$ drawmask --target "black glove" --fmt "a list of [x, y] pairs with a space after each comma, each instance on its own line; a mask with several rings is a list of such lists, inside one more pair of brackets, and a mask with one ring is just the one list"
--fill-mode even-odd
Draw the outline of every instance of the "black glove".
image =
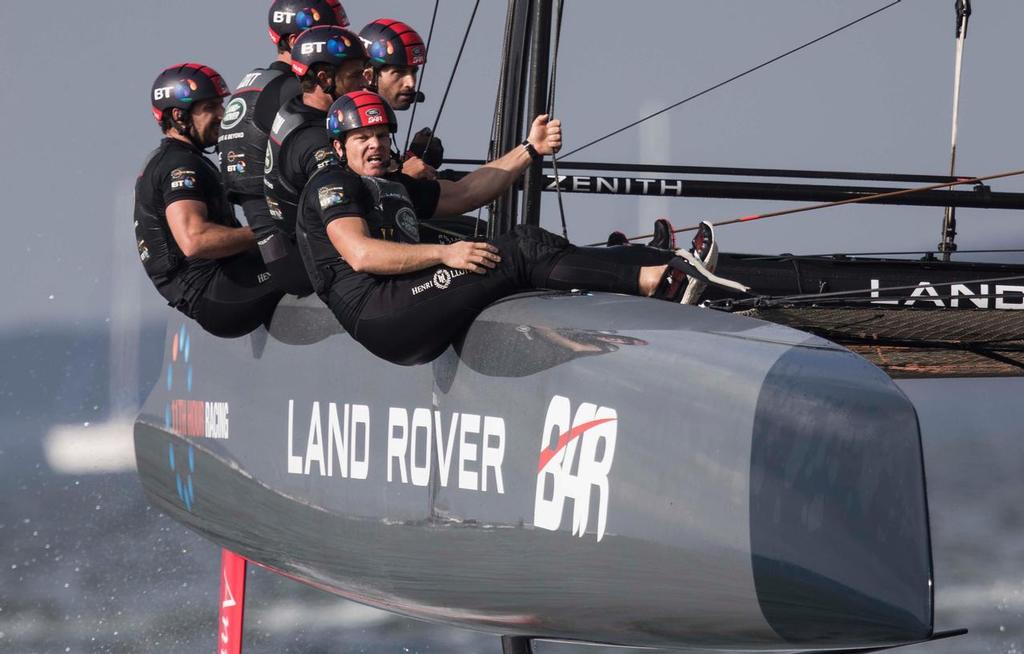
[[419, 157], [427, 164], [436, 169], [442, 165], [444, 158], [444, 149], [442, 143], [436, 136], [432, 137], [430, 128], [425, 127], [415, 134], [409, 147], [409, 151]]

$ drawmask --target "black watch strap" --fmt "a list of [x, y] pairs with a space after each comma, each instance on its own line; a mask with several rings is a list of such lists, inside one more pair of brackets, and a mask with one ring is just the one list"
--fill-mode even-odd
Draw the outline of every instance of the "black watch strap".
[[521, 144], [526, 150], [530, 156], [533, 161], [540, 161], [543, 157], [536, 149], [528, 140], [529, 139], [524, 139]]

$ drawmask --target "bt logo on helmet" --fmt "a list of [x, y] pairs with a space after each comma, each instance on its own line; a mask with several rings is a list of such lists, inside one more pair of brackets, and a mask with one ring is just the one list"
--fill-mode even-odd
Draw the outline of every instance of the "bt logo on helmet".
[[283, 11], [274, 11], [272, 15], [272, 22], [276, 24], [277, 23], [291, 24], [293, 18], [296, 14], [295, 12]]
[[344, 114], [342, 110], [338, 109], [328, 117], [328, 129], [331, 133], [336, 135], [340, 133], [344, 120]]
[[301, 54], [306, 55], [317, 53], [322, 53], [323, 49], [327, 42], [309, 42], [307, 43], [303, 43], [300, 49]]
[[308, 9], [304, 9], [295, 14], [295, 21], [298, 26], [303, 29], [307, 29], [319, 23], [320, 19], [320, 14], [314, 9], [310, 8]]
[[185, 80], [180, 80], [173, 86], [162, 87], [154, 89], [154, 101], [172, 98], [172, 96], [179, 100], [186, 101], [191, 101], [190, 95], [199, 88], [195, 81], [187, 79]]
[[393, 55], [395, 51], [393, 44], [390, 41], [380, 40], [369, 45], [369, 53], [372, 58], [382, 59], [389, 55]]
[[337, 56], [343, 56], [351, 46], [351, 42], [343, 37], [338, 38], [333, 38], [327, 41], [327, 48], [330, 55]]

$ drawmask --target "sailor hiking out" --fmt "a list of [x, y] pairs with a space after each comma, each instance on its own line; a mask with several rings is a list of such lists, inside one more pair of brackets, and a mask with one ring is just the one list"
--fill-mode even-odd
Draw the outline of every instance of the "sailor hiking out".
[[364, 88], [363, 71], [367, 57], [366, 51], [357, 35], [338, 26], [317, 26], [302, 32], [292, 46], [292, 71], [299, 77], [302, 93], [285, 103], [278, 112], [273, 122], [265, 155], [264, 192], [270, 215], [272, 219], [266, 227], [257, 230], [260, 251], [279, 288], [291, 294], [308, 295], [312, 290], [295, 247], [296, 206], [302, 189], [312, 174], [331, 163], [334, 154], [323, 128], [331, 102], [342, 94]]
[[264, 164], [268, 136], [278, 110], [289, 100], [301, 93], [299, 80], [292, 72], [292, 51], [299, 33], [313, 26], [324, 25], [348, 26], [345, 10], [337, 0], [274, 0], [268, 12], [268, 33], [276, 48], [277, 58], [265, 68], [255, 68], [244, 75], [228, 101], [218, 141], [222, 176], [231, 202], [241, 207], [249, 225], [258, 236], [271, 232], [273, 224], [264, 196], [263, 180]]
[[158, 148], [149, 155], [136, 182], [134, 220], [138, 254], [146, 272], [167, 303], [197, 321], [206, 331], [221, 337], [237, 337], [250, 332], [269, 319], [282, 295], [272, 284], [257, 251], [254, 233], [239, 223], [228, 200], [217, 167], [204, 156], [204, 148], [216, 145], [224, 112], [223, 99], [229, 92], [221, 76], [213, 69], [195, 62], [169, 67], [157, 77], [150, 93], [153, 114], [165, 135]]
[[[396, 111], [406, 111], [426, 98], [417, 89], [417, 81], [420, 70], [427, 62], [427, 48], [420, 35], [411, 27], [403, 22], [387, 18], [381, 18], [366, 25], [359, 33], [368, 54], [367, 66], [364, 72], [368, 90], [378, 93]], [[444, 153], [442, 142], [431, 134], [430, 128], [422, 128], [412, 140], [407, 151], [399, 157], [397, 152], [393, 153], [393, 169], [400, 167], [405, 174], [418, 179], [434, 179], [443, 161]]]
[[457, 215], [488, 204], [512, 186], [534, 160], [558, 152], [562, 143], [561, 122], [542, 115], [535, 118], [523, 143], [456, 182], [414, 179], [391, 169], [391, 140], [398, 127], [395, 115], [388, 103], [377, 94], [363, 91], [342, 95], [328, 110], [327, 130], [340, 164], [322, 168], [311, 178], [300, 199], [297, 232], [299, 248], [316, 291], [351, 335], [375, 355], [395, 363], [410, 365], [428, 362], [442, 353], [489, 303], [518, 292], [539, 288], [560, 290], [581, 289], [657, 297], [664, 300], [696, 302], [695, 286], [714, 277], [704, 266], [716, 250], [709, 226], [701, 230], [694, 244], [697, 253], [642, 247], [582, 248], [536, 226], [519, 226], [489, 242], [472, 239], [444, 245], [420, 243], [420, 226], [437, 217]]

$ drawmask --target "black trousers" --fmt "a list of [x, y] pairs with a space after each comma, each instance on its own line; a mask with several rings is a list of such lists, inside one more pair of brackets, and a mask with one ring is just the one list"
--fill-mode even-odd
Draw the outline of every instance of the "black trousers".
[[302, 296], [312, 293], [313, 289], [302, 261], [295, 242], [280, 229], [279, 222], [271, 216], [264, 196], [236, 195], [231, 199], [240, 205], [249, 225], [253, 230], [257, 238], [260, 252], [267, 270], [271, 275], [271, 282], [279, 289], [286, 293]]
[[[537, 227], [520, 226], [494, 240], [502, 260], [496, 268], [483, 275], [437, 266], [404, 275], [380, 278], [377, 282], [352, 331], [352, 336], [374, 354], [394, 363], [412, 365], [432, 361], [464, 332], [486, 306], [508, 295], [537, 288], [560, 290], [581, 289], [638, 295], [640, 266], [662, 265], [672, 258], [672, 252], [639, 246], [625, 246], [614, 248], [582, 248], [571, 245], [567, 240]], [[329, 294], [328, 303], [338, 316], [337, 296]]]
[[213, 335], [225, 338], [235, 338], [249, 333], [269, 321], [277, 304], [284, 294], [269, 281], [267, 271], [258, 253], [253, 251], [218, 260], [218, 270], [193, 306], [189, 316], [198, 322], [202, 328]]

